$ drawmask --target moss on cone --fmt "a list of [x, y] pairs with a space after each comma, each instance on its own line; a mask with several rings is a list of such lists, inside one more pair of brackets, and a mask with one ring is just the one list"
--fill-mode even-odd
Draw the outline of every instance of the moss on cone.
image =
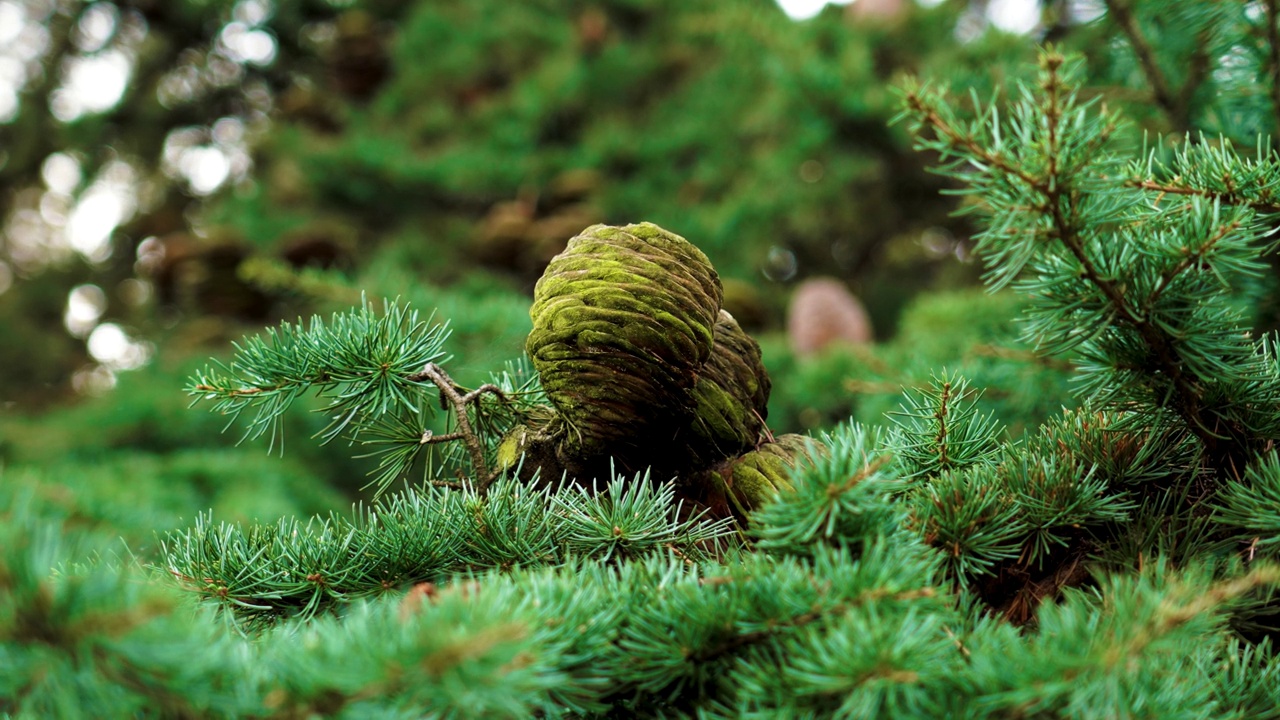
[[692, 397], [694, 412], [688, 432], [681, 436], [693, 467], [704, 467], [740, 454], [756, 445], [764, 428], [771, 383], [763, 364], [759, 344], [738, 326], [738, 322], [728, 312], [721, 310], [716, 324], [713, 350], [694, 387]]
[[774, 441], [761, 444], [759, 448], [724, 461], [698, 478], [698, 482], [705, 484], [714, 495], [722, 495], [732, 511], [741, 518], [771, 499], [779, 492], [792, 489], [790, 474], [797, 465], [813, 453], [822, 451], [822, 447], [810, 438], [794, 434], [786, 434], [777, 437]]
[[555, 412], [546, 420], [513, 428], [498, 447], [498, 467], [554, 483], [565, 475], [583, 480], [617, 471], [654, 470], [656, 477], [679, 476], [685, 497], [709, 506], [714, 514], [742, 516], [790, 486], [790, 470], [815, 447], [810, 439], [790, 434], [763, 443], [770, 383], [758, 345], [720, 305], [723, 296], [719, 279], [704, 254], [686, 240], [649, 223], [621, 227], [591, 226], [572, 239], [563, 253], [552, 260], [536, 287], [531, 313], [534, 327], [525, 345]]
[[651, 438], [687, 424], [695, 408], [690, 396], [701, 369], [711, 355], [722, 290], [718, 276], [703, 253], [685, 239], [649, 223], [619, 227], [594, 225], [569, 241], [566, 251], [555, 257], [536, 286], [531, 314], [534, 326], [525, 345], [548, 396], [566, 427], [565, 442], [574, 445], [572, 452], [585, 456], [609, 454], [627, 468], [643, 461], [640, 456], [652, 452]]

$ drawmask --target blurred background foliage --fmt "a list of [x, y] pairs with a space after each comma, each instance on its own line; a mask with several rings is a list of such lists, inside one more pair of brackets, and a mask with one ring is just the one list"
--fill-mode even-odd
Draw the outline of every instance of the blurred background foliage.
[[[463, 383], [476, 383], [522, 352], [532, 284], [569, 237], [592, 223], [656, 222], [705, 249], [726, 284], [726, 306], [761, 342], [774, 383], [769, 422], [774, 432], [814, 430], [850, 418], [877, 424], [898, 405], [900, 392], [945, 367], [993, 389], [982, 401], [1017, 433], [1070, 404], [1064, 366], [1037, 360], [1017, 338], [1018, 300], [973, 289], [982, 270], [968, 259], [970, 225], [892, 118], [895, 84], [907, 74], [942, 79], [985, 98], [1032, 70], [1036, 44], [1049, 40], [1085, 52], [1094, 91], [1139, 119], [1132, 136], [1224, 131], [1238, 138], [1275, 129], [1269, 94], [1220, 91], [1257, 81], [1250, 48], [1219, 46], [1233, 35], [1212, 28], [1257, 21], [1246, 3], [1229, 3], [1207, 24], [1202, 1], [1176, 0], [1159, 8], [1077, 0], [861, 0], [794, 21], [772, 0], [471, 0], [454, 3], [375, 0], [0, 0], [0, 509], [20, 503], [87, 527], [115, 527], [136, 550], [154, 543], [151, 533], [213, 506], [222, 518], [304, 515], [349, 503], [366, 481], [366, 469], [343, 449], [306, 442], [324, 419], [296, 413], [283, 461], [222, 433], [221, 419], [186, 410], [181, 383], [198, 362], [268, 324], [348, 307], [362, 298], [399, 298], [452, 326], [450, 371]], [[875, 341], [798, 354], [787, 307], [798, 283], [833, 277], [862, 302]], [[1195, 48], [1161, 42], [1161, 31], [1184, 12], [1205, 28]], [[1020, 12], [1021, 28], [999, 21]]]

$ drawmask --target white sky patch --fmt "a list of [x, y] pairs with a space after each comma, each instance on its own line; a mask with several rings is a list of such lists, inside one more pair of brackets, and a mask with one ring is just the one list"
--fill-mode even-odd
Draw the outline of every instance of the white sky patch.
[[271, 4], [265, 0], [242, 0], [235, 5], [232, 15], [234, 19], [251, 26], [259, 25], [267, 19], [271, 12]]
[[987, 17], [994, 26], [1007, 32], [1018, 34], [1028, 34], [1037, 27], [1041, 20], [1040, 3], [1036, 0], [991, 0], [987, 10]]
[[77, 26], [76, 42], [82, 52], [87, 53], [92, 53], [102, 49], [115, 31], [119, 16], [118, 8], [114, 5], [107, 3], [96, 3], [89, 6], [82, 15]]
[[155, 236], [144, 239], [138, 246], [136, 252], [137, 259], [134, 265], [138, 272], [148, 274], [152, 272], [163, 262], [165, 254], [165, 246]]
[[16, 40], [23, 29], [26, 19], [26, 13], [22, 5], [11, 0], [4, 0], [0, 5], [0, 46], [6, 45]]
[[114, 323], [103, 323], [95, 328], [88, 338], [87, 345], [90, 354], [97, 360], [105, 364], [123, 356], [129, 344], [129, 338], [120, 326]]
[[225, 117], [218, 120], [209, 128], [194, 126], [172, 130], [166, 138], [162, 154], [162, 167], [168, 176], [185, 181], [190, 192], [198, 196], [209, 195], [230, 183], [244, 179], [253, 164], [246, 143], [247, 128], [242, 120], [232, 117]]
[[78, 392], [84, 395], [99, 396], [111, 391], [115, 386], [117, 381], [116, 374], [109, 368], [103, 365], [94, 365], [75, 372], [71, 379], [72, 386]]
[[57, 152], [49, 155], [42, 165], [41, 175], [46, 185], [51, 191], [63, 195], [70, 195], [79, 185], [83, 178], [80, 164], [74, 157], [65, 153]]
[[126, 89], [133, 65], [125, 52], [118, 50], [109, 50], [90, 57], [72, 59], [65, 64], [63, 85], [50, 98], [50, 109], [58, 120], [71, 122], [86, 114], [99, 113], [110, 109], [118, 103]]
[[222, 117], [212, 125], [211, 132], [214, 141], [220, 145], [230, 147], [235, 146], [242, 143], [245, 133], [245, 126], [241, 119], [234, 117]]
[[80, 200], [71, 214], [66, 226], [67, 239], [71, 247], [85, 257], [91, 259], [107, 259], [103, 255], [109, 256], [111, 234], [125, 218], [125, 200], [118, 191], [104, 188], [89, 190]]
[[23, 20], [14, 39], [8, 45], [0, 45], [5, 55], [16, 57], [25, 62], [39, 59], [48, 49], [51, 39], [49, 30], [44, 26], [42, 17], [32, 17], [29, 11], [23, 10]]
[[[1103, 15], [1106, 10], [1105, 3], [1101, 0], [1072, 0], [1070, 3], [1070, 8], [1073, 20], [1077, 22], [1090, 22], [1097, 19]], [[1252, 3], [1246, 9], [1257, 5]]]
[[92, 330], [86, 343], [89, 352], [99, 363], [113, 370], [131, 370], [142, 366], [148, 361], [152, 353], [152, 347], [149, 343], [133, 341], [123, 329], [115, 323], [102, 323]]
[[828, 4], [846, 5], [853, 0], [846, 0], [834, 2], [828, 2], [828, 0], [777, 0], [780, 7], [792, 20], [805, 20], [813, 17], [820, 13]]
[[102, 262], [110, 256], [112, 250], [111, 235], [118, 226], [131, 218], [136, 209], [136, 181], [134, 169], [123, 161], [114, 161], [103, 168], [98, 178], [80, 197], [71, 211], [64, 230], [65, 238], [70, 247], [91, 262]]
[[233, 22], [226, 25], [219, 35], [219, 42], [233, 60], [260, 65], [267, 65], [276, 57], [276, 41], [270, 33], [257, 29], [252, 29], [243, 22]]
[[188, 179], [192, 192], [199, 195], [207, 195], [215, 191], [227, 180], [231, 170], [231, 162], [225, 153], [217, 147], [207, 146], [200, 146], [186, 149], [183, 153], [179, 163], [182, 174]]
[[6, 260], [13, 264], [19, 271], [33, 271], [71, 255], [64, 234], [52, 232], [50, 227], [42, 218], [38, 209], [23, 207], [16, 210], [7, 218], [2, 231], [5, 240]]
[[0, 122], [8, 122], [17, 116], [19, 105], [19, 90], [27, 80], [26, 57], [16, 52], [17, 42], [28, 22], [26, 10], [21, 5], [10, 0], [0, 0], [0, 50], [0, 71]]
[[69, 218], [73, 205], [73, 198], [69, 195], [49, 191], [41, 194], [38, 207], [41, 218], [52, 228], [64, 228]]
[[95, 285], [87, 284], [78, 286], [70, 291], [64, 313], [64, 324], [70, 334], [76, 337], [86, 337], [94, 328], [106, 309], [107, 298], [103, 290]]
[[[1039, 0], [991, 0], [986, 11], [986, 20], [996, 27], [1009, 33], [1027, 34], [1036, 28], [1041, 21]], [[778, 5], [792, 20], [805, 20], [816, 16], [829, 4], [845, 5], [856, 0], [777, 0]], [[1076, 15], [1089, 15], [1092, 8], [1100, 4], [1095, 0], [1074, 0], [1072, 7], [1081, 6]], [[917, 4], [926, 7], [934, 7], [941, 4], [944, 0], [915, 0]]]
[[[25, 63], [20, 59], [8, 56], [0, 56], [0, 122], [11, 120], [16, 117], [19, 105], [18, 90], [26, 83], [26, 70]], [[0, 47], [4, 44], [4, 40], [0, 40]]]
[[18, 95], [13, 85], [7, 84], [4, 80], [0, 80], [0, 123], [8, 122], [12, 120], [16, 117], [19, 106]]

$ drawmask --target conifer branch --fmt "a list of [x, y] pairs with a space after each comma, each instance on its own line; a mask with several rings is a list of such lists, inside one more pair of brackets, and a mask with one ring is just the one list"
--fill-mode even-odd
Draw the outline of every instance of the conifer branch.
[[732, 529], [731, 520], [709, 521], [699, 512], [685, 513], [672, 484], [649, 483], [646, 478], [616, 478], [598, 491], [573, 485], [537, 490], [500, 476], [487, 490], [468, 482], [449, 489], [430, 488], [387, 496], [368, 508], [358, 508], [351, 518], [332, 516], [301, 523], [290, 518], [271, 525], [214, 524], [210, 515], [199, 516], [193, 529], [169, 535], [162, 543], [166, 572], [183, 586], [251, 621], [270, 622], [283, 617], [310, 617], [358, 598], [374, 597], [412, 585], [443, 580], [455, 573], [528, 564], [556, 566], [573, 558], [630, 559], [667, 551], [687, 563], [706, 559], [710, 551], [729, 544]]
[[[184, 461], [127, 454], [112, 468], [98, 458], [5, 472], [0, 483], [0, 716], [301, 718], [314, 716], [569, 717], [1272, 717], [1280, 705], [1280, 568], [1280, 363], [1274, 332], [1255, 340], [1247, 327], [1252, 305], [1274, 281], [1262, 261], [1280, 213], [1280, 162], [1260, 143], [1256, 159], [1244, 159], [1223, 142], [1190, 142], [1173, 156], [1106, 144], [1117, 125], [1080, 103], [1059, 56], [1048, 56], [1039, 85], [1023, 86], [1011, 111], [976, 102], [981, 117], [971, 122], [930, 92], [913, 99], [913, 129], [986, 224], [976, 240], [995, 285], [1012, 284], [1027, 296], [1027, 335], [1057, 369], [1072, 370], [1085, 405], [1022, 434], [1035, 420], [943, 370], [928, 386], [906, 392], [899, 411], [881, 425], [845, 424], [823, 437], [752, 512], [745, 532], [679, 504], [688, 486], [617, 476], [601, 487], [524, 481], [495, 472], [495, 442], [514, 421], [533, 431], [552, 410], [534, 372], [512, 372], [469, 390], [442, 359], [442, 329], [404, 313], [358, 311], [242, 341], [234, 358], [194, 379], [188, 390], [230, 416], [245, 411], [250, 435], [276, 432], [290, 402], [314, 391], [330, 424], [319, 434], [375, 446], [380, 481], [444, 450], [446, 474], [343, 514], [253, 524], [214, 522], [210, 514], [163, 538], [154, 569], [204, 603], [194, 612], [167, 587], [132, 575], [137, 558], [85, 557], [80, 540], [138, 504], [132, 483], [168, 486], [197, 470], [220, 514], [233, 511], [221, 484], [309, 503], [291, 482], [312, 480], [203, 451]], [[1194, 118], [1217, 119], [1191, 96], [1218, 49], [1172, 58], [1217, 6], [1207, 0], [1177, 2], [1168, 25], [1149, 24], [1161, 0], [1115, 0], [1139, 18], [1164, 69], [1188, 84], [1167, 88]], [[955, 317], [984, 334], [1013, 310], [999, 297], [1000, 312], [965, 301], [928, 320], [930, 337], [908, 325], [885, 357], [956, 357]], [[975, 362], [972, 382], [1017, 395], [1037, 392], [1045, 375], [1006, 363]], [[1255, 17], [1239, 6], [1221, 16], [1248, 29], [1235, 81], [1258, 66]], [[426, 13], [431, 39], [467, 24]], [[179, 492], [162, 521], [206, 496]], [[1259, 88], [1244, 114], [1253, 123], [1269, 101]], [[971, 353], [1015, 358], [1017, 352], [978, 345]]]
[[1152, 47], [1139, 27], [1130, 7], [1122, 0], [1104, 0], [1107, 9], [1129, 41], [1151, 87], [1154, 98], [1167, 114], [1175, 130], [1185, 132], [1190, 129], [1187, 108], [1180, 98], [1175, 96], [1167, 77], [1159, 66]]
[[1270, 147], [1269, 140], [1260, 137], [1252, 156], [1240, 156], [1226, 139], [1219, 138], [1215, 141], [1202, 137], [1194, 143], [1190, 137], [1173, 154], [1171, 160], [1166, 161], [1157, 149], [1151, 149], [1141, 158], [1130, 163], [1123, 186], [1156, 193], [1153, 205], [1158, 209], [1165, 195], [1204, 199], [1213, 204], [1248, 209], [1259, 215], [1270, 216], [1280, 214], [1280, 159]]
[[1221, 581], [1204, 590], [1188, 594], [1184, 602], [1176, 602], [1183, 599], [1175, 596], [1167, 599], [1159, 606], [1156, 615], [1159, 621], [1158, 630], [1164, 632], [1197, 616], [1215, 610], [1227, 602], [1255, 588], [1280, 584], [1280, 567], [1271, 565], [1254, 568], [1244, 576]]
[[1266, 27], [1265, 37], [1267, 45], [1268, 57], [1269, 93], [1276, 122], [1280, 122], [1280, 3], [1276, 0], [1264, 0], [1264, 20]]
[[[907, 602], [934, 597], [938, 593], [931, 587], [922, 587], [897, 592], [871, 591], [854, 599], [802, 613], [786, 619], [774, 622], [766, 629], [733, 635], [716, 645], [701, 649], [689, 657], [695, 663], [707, 663], [751, 645], [763, 642], [819, 621], [838, 618], [863, 605], [867, 602], [880, 601]], [[814, 587], [821, 594], [820, 584], [815, 583]], [[718, 578], [707, 578], [709, 582]], [[703, 584], [719, 584], [713, 582]]]
[[829, 496], [835, 497], [851, 490], [858, 484], [879, 472], [891, 463], [893, 459], [891, 455], [886, 453], [867, 462], [855, 472], [842, 484], [829, 486], [826, 491]]
[[1211, 38], [1209, 31], [1205, 29], [1197, 35], [1197, 41], [1188, 68], [1187, 75], [1179, 92], [1178, 99], [1182, 114], [1182, 120], [1186, 132], [1190, 132], [1192, 128], [1192, 117], [1193, 103], [1195, 94], [1208, 77], [1211, 66], [1210, 48]]
[[1170, 183], [1164, 183], [1149, 179], [1135, 179], [1126, 181], [1127, 186], [1155, 192], [1161, 195], [1177, 195], [1199, 197], [1227, 205], [1244, 205], [1260, 213], [1272, 214], [1280, 213], [1280, 202], [1274, 200], [1249, 198], [1241, 191], [1230, 192], [1198, 187]]
[[[1183, 361], [1175, 347], [1175, 342], [1166, 331], [1151, 322], [1148, 315], [1133, 307], [1115, 282], [1102, 276], [1086, 253], [1075, 226], [1061, 211], [1063, 201], [1070, 203], [1074, 195], [1063, 196], [1063, 185], [1054, 177], [1038, 188], [1045, 196], [1059, 238], [1081, 265], [1085, 277], [1106, 296], [1122, 321], [1135, 329], [1152, 353], [1155, 360], [1155, 371], [1169, 379], [1175, 391], [1171, 404], [1193, 432], [1205, 445], [1216, 468], [1234, 478], [1242, 470], [1244, 461], [1231, 455], [1244, 449], [1235, 443], [1245, 435], [1244, 428], [1232, 427], [1225, 439], [1221, 431], [1219, 419], [1204, 409], [1201, 387], [1184, 372]], [[1165, 276], [1170, 278], [1188, 267], [1188, 263]], [[1151, 299], [1152, 303], [1166, 284], [1162, 277], [1162, 283]]]
[[1227, 236], [1241, 227], [1241, 222], [1237, 219], [1220, 226], [1211, 237], [1199, 246], [1190, 250], [1184, 250], [1185, 256], [1182, 260], [1162, 273], [1158, 284], [1146, 300], [1147, 306], [1154, 306], [1159, 298], [1177, 277], [1203, 261], [1208, 254], [1212, 252], [1216, 245]]
[[947, 468], [950, 464], [947, 452], [947, 422], [949, 409], [948, 404], [950, 399], [951, 387], [950, 382], [943, 382], [938, 399], [938, 406], [933, 416], [937, 422], [937, 432], [934, 439], [938, 454], [938, 467]]
[[[1077, 369], [1076, 365], [1070, 361], [1052, 357], [1030, 351], [991, 344], [979, 344], [970, 349], [973, 355], [1036, 364], [1059, 372], [1070, 373]], [[853, 381], [849, 381], [848, 385], [852, 385]], [[988, 393], [993, 392], [989, 388]]]
[[990, 415], [981, 415], [976, 403], [981, 393], [969, 389], [967, 379], [944, 373], [939, 377], [935, 377], [928, 387], [905, 393], [901, 411], [890, 414], [889, 418], [896, 426], [887, 455], [897, 457], [901, 472], [910, 477], [933, 476], [946, 471], [990, 462], [996, 457], [1004, 428]]
[[424, 444], [449, 440], [462, 440], [470, 454], [477, 489], [484, 493], [498, 474], [489, 469], [483, 443], [474, 430], [468, 417], [468, 407], [486, 393], [495, 395], [503, 402], [507, 401], [506, 395], [496, 385], [486, 384], [469, 393], [461, 394], [459, 388], [449, 375], [436, 363], [427, 363], [421, 372], [408, 376], [409, 380], [416, 382], [429, 380], [436, 386], [444, 400], [448, 402], [458, 427], [458, 432], [442, 436], [438, 439], [427, 435], [422, 438]]
[[[213, 410], [235, 418], [248, 409], [256, 411], [245, 433], [252, 438], [270, 430], [273, 442], [278, 442], [283, 416], [295, 400], [312, 391], [328, 402], [323, 409], [332, 420], [319, 434], [325, 443], [345, 433], [354, 443], [375, 448], [365, 455], [379, 458], [372, 483], [382, 490], [411, 470], [429, 447], [462, 448], [443, 453], [447, 465], [459, 470], [458, 482], [428, 476], [430, 484], [457, 489], [469, 483], [483, 493], [499, 475], [487, 457], [505, 431], [547, 405], [533, 371], [517, 364], [471, 391], [459, 386], [439, 363], [448, 334], [446, 326], [419, 319], [417, 313], [389, 302], [379, 315], [367, 303], [352, 312], [335, 314], [327, 323], [314, 317], [308, 325], [287, 323], [237, 344], [237, 352], [229, 364], [216, 364], [196, 375], [187, 390], [197, 401], [212, 400]], [[454, 431], [437, 434], [425, 426], [437, 399]], [[460, 468], [469, 466], [470, 477], [464, 478]]]
[[[998, 284], [1010, 280], [1035, 254], [1047, 251], [1034, 242], [1040, 237], [1056, 240], [1078, 267], [1078, 277], [1094, 287], [1106, 301], [1110, 319], [1100, 318], [1098, 332], [1108, 324], [1131, 330], [1147, 349], [1143, 370], [1156, 404], [1164, 404], [1174, 410], [1206, 447], [1208, 460], [1223, 477], [1236, 477], [1246, 463], [1252, 437], [1246, 425], [1205, 405], [1205, 380], [1190, 372], [1178, 336], [1165, 319], [1155, 316], [1156, 302], [1173, 281], [1213, 251], [1221, 241], [1243, 227], [1239, 217], [1230, 218], [1181, 261], [1163, 270], [1152, 293], [1141, 299], [1131, 298], [1135, 278], [1103, 270], [1085, 238], [1107, 224], [1085, 207], [1097, 182], [1108, 182], [1100, 172], [1087, 166], [1102, 154], [1116, 127], [1104, 112], [1087, 126], [1083, 108], [1074, 107], [1074, 94], [1062, 76], [1064, 57], [1050, 50], [1042, 58], [1042, 78], [1039, 89], [1043, 99], [1032, 111], [1028, 97], [1014, 112], [1015, 129], [1027, 143], [1037, 141], [1033, 133], [1042, 133], [1034, 156], [1020, 161], [1002, 154], [1001, 126], [993, 109], [973, 129], [963, 128], [933, 96], [909, 87], [905, 97], [908, 115], [913, 116], [918, 132], [928, 129], [937, 140], [922, 141], [922, 146], [942, 151], [945, 159], [957, 158], [944, 171], [974, 182], [976, 192], [994, 197], [1002, 205], [992, 210], [1001, 216], [996, 227], [985, 232], [978, 251], [987, 255]], [[1028, 228], [1032, 237], [1017, 235], [1023, 229], [1010, 214], [1029, 203], [1046, 221]], [[1072, 132], [1070, 154], [1075, 164], [1066, 169], [1060, 162], [1068, 155], [1066, 132]], [[963, 158], [978, 170], [978, 181], [960, 169]], [[1188, 149], [1177, 158], [1184, 164], [1199, 150]], [[1024, 188], [1006, 188], [998, 183], [1016, 180]], [[1233, 193], [1237, 187], [1227, 175], [1226, 190]], [[1060, 345], [1064, 349], [1081, 340], [1065, 340]], [[994, 246], [997, 237], [1008, 245]]]

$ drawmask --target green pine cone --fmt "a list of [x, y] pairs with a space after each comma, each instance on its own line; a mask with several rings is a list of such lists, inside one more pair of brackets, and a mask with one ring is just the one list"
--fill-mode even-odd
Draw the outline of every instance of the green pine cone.
[[708, 473], [710, 481], [719, 488], [736, 514], [743, 517], [752, 510], [757, 509], [780, 492], [794, 489], [789, 476], [797, 465], [813, 453], [823, 451], [822, 446], [812, 439], [805, 436], [794, 434], [785, 434], [768, 443], [761, 444], [759, 448], [723, 462]]
[[554, 258], [537, 284], [530, 313], [534, 327], [525, 344], [545, 390], [566, 428], [566, 441], [574, 444], [573, 454], [615, 456], [624, 466], [645, 461], [653, 449], [653, 439], [687, 424], [695, 406], [690, 397], [701, 369], [711, 355], [722, 290], [719, 278], [703, 253], [683, 238], [649, 223], [621, 227], [594, 225], [572, 239], [564, 252]]
[[693, 389], [694, 412], [688, 431], [682, 438], [694, 467], [706, 467], [727, 458], [737, 456], [756, 445], [764, 428], [771, 382], [762, 361], [759, 345], [738, 324], [728, 312], [721, 310], [715, 328], [715, 342], [712, 353]]

